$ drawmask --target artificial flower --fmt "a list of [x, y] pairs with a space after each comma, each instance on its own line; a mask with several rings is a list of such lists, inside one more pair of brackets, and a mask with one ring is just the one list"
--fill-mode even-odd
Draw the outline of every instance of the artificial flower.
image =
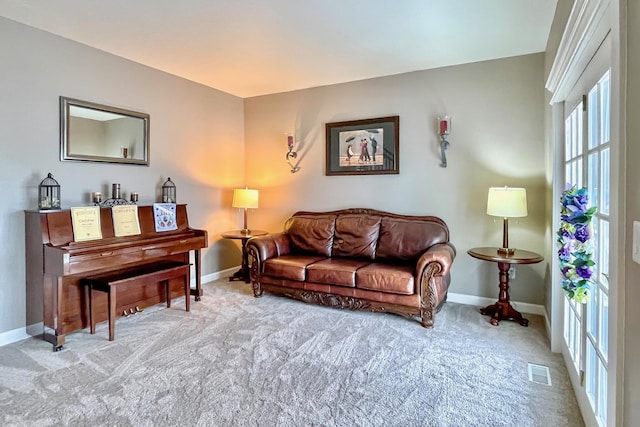
[[593, 254], [593, 245], [591, 241], [590, 223], [597, 207], [588, 207], [588, 193], [586, 188], [578, 188], [569, 186], [563, 193], [561, 199], [561, 224], [557, 233], [558, 255], [560, 262], [560, 267], [563, 277], [561, 284], [568, 297], [579, 303], [588, 303], [592, 279], [594, 262], [592, 258]]

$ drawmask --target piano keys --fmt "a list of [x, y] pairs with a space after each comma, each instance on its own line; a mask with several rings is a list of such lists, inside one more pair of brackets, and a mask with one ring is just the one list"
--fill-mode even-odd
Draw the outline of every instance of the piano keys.
[[[52, 211], [25, 211], [27, 326], [44, 322], [44, 339], [52, 343], [55, 350], [61, 349], [67, 334], [89, 327], [88, 291], [81, 280], [96, 274], [112, 272], [125, 267], [141, 266], [163, 260], [194, 264], [196, 287], [191, 289], [191, 294], [197, 302], [202, 297], [200, 249], [207, 247], [208, 242], [206, 230], [192, 229], [188, 223], [186, 205], [176, 205], [177, 230], [156, 232], [152, 206], [139, 206], [137, 210], [142, 234], [115, 238], [110, 208], [100, 208], [102, 239], [74, 243], [70, 210]], [[151, 284], [133, 284], [118, 291], [117, 312], [121, 313], [131, 307], [143, 308], [167, 301], [163, 283]], [[99, 322], [107, 319], [107, 297], [100, 294], [94, 301], [94, 314]], [[176, 298], [185, 292], [177, 279], [174, 284], [169, 280], [170, 298]], [[193, 251], [193, 261], [189, 258]]]

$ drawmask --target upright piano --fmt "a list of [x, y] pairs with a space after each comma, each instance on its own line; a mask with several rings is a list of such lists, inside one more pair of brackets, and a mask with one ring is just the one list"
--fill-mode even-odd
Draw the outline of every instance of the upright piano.
[[[101, 239], [75, 243], [70, 210], [50, 211], [26, 211], [25, 225], [26, 245], [26, 274], [27, 326], [44, 322], [44, 339], [52, 343], [55, 351], [63, 347], [66, 334], [89, 327], [88, 291], [85, 287], [83, 279], [96, 274], [112, 272], [122, 268], [140, 266], [164, 260], [190, 263], [190, 251], [194, 252], [193, 261], [196, 287], [190, 290], [197, 302], [202, 296], [200, 250], [208, 245], [207, 231], [189, 227], [186, 205], [176, 205], [177, 230], [156, 232], [153, 210], [153, 206], [138, 206], [138, 212], [141, 234], [115, 238], [111, 213], [111, 208], [100, 208]], [[118, 290], [118, 314], [137, 306], [141, 309], [166, 301], [166, 289], [163, 283], [144, 283]], [[107, 320], [107, 298], [105, 294], [98, 294], [93, 303], [94, 314], [98, 321]], [[169, 283], [170, 299], [185, 294], [181, 283]]]

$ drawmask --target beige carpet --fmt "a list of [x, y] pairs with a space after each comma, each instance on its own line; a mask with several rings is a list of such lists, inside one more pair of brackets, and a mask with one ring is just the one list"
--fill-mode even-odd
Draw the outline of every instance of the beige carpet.
[[[0, 347], [0, 426], [108, 425], [113, 426], [458, 426], [583, 426], [561, 357], [549, 352], [541, 317], [531, 315], [528, 329], [507, 321], [495, 328], [473, 307], [448, 303], [436, 317], [435, 329], [425, 330], [416, 321], [389, 314], [354, 312], [314, 306], [276, 296], [252, 297], [249, 285], [222, 281], [205, 284], [203, 301], [191, 303], [192, 313], [183, 312], [183, 301], [177, 299], [169, 310], [160, 305], [116, 322], [116, 341], [108, 342], [106, 324], [100, 324], [96, 335], [89, 335], [88, 329], [69, 335], [63, 352], [54, 353], [50, 344], [35, 338]], [[528, 381], [527, 362], [550, 366], [553, 386], [546, 386]]]

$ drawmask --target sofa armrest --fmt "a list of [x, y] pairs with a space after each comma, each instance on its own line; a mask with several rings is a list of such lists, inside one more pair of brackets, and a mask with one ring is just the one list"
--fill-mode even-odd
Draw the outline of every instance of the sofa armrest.
[[455, 247], [449, 243], [442, 243], [431, 246], [418, 260], [416, 270], [416, 280], [419, 285], [420, 305], [422, 324], [425, 328], [433, 326], [433, 318], [434, 314], [442, 305], [446, 301], [448, 290], [450, 283], [450, 269], [456, 254]]
[[263, 294], [261, 286], [261, 278], [264, 268], [264, 262], [268, 259], [291, 253], [291, 245], [289, 236], [283, 232], [250, 238], [247, 243], [246, 248], [247, 253], [251, 260], [248, 260], [250, 264], [250, 278], [253, 288], [254, 296], [259, 297]]
[[446, 276], [449, 272], [454, 259], [456, 255], [455, 247], [450, 243], [439, 243], [431, 247], [424, 253], [421, 256], [418, 260], [416, 268], [416, 277], [420, 278], [428, 264], [433, 262], [438, 263], [440, 267], [438, 272], [435, 273], [435, 276]]
[[249, 254], [261, 263], [268, 259], [289, 254], [291, 250], [290, 240], [288, 235], [283, 232], [250, 238], [247, 244], [246, 249]]

